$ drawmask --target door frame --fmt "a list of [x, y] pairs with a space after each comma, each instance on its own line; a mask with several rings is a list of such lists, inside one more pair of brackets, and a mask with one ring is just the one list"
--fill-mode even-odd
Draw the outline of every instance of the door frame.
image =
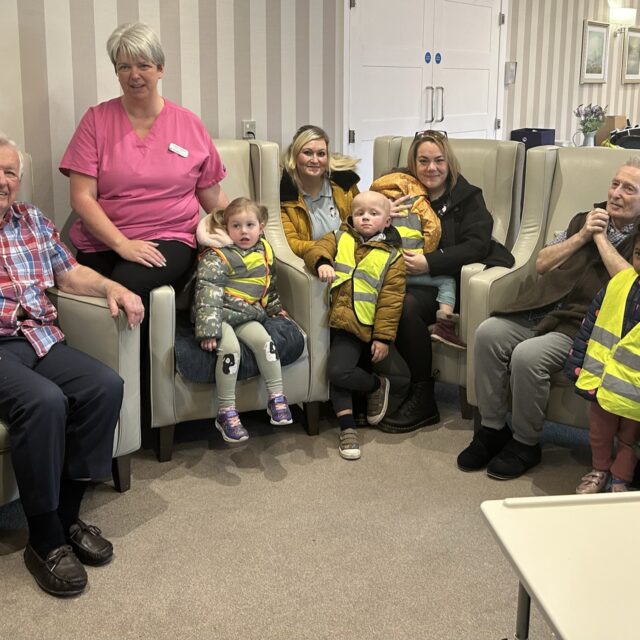
[[[348, 138], [350, 126], [349, 115], [350, 107], [349, 103], [350, 89], [350, 0], [343, 0], [343, 88], [343, 115], [341, 143], [341, 148], [334, 149], [345, 154], [349, 152], [350, 146]], [[507, 45], [509, 22], [509, 12], [511, 0], [500, 0], [500, 11], [505, 17], [504, 29], [500, 31], [498, 58], [498, 72], [496, 77], [497, 85], [496, 116], [504, 124], [505, 120], [504, 115], [506, 103], [506, 92], [504, 82], [504, 71], [507, 52]], [[503, 125], [498, 132], [496, 139], [509, 139]], [[356, 0], [356, 2], [366, 2], [366, 0]]]

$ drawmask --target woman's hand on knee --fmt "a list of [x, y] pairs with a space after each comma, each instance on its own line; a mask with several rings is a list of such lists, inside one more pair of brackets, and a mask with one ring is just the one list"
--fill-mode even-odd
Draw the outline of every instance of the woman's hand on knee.
[[150, 267], [166, 267], [166, 260], [163, 254], [157, 248], [157, 243], [149, 241], [127, 239], [119, 246], [115, 250], [123, 259]]

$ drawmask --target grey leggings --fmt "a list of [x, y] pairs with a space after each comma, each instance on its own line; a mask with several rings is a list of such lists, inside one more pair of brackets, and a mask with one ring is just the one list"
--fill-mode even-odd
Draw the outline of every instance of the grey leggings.
[[218, 396], [218, 406], [222, 408], [235, 407], [235, 393], [240, 357], [240, 342], [248, 346], [255, 356], [259, 370], [265, 381], [269, 394], [283, 394], [283, 387], [280, 360], [271, 337], [262, 324], [255, 321], [250, 321], [232, 328], [228, 323], [222, 322], [222, 334], [217, 346], [216, 379], [216, 388]]

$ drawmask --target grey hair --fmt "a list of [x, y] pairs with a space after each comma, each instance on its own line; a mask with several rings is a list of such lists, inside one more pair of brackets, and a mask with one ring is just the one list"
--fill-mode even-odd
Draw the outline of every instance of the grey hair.
[[106, 48], [115, 70], [118, 57], [123, 55], [133, 60], [141, 60], [150, 61], [158, 67], [165, 65], [165, 56], [157, 34], [147, 25], [143, 23], [126, 23], [118, 26], [109, 37]]
[[625, 162], [624, 166], [629, 166], [635, 168], [640, 169], [640, 156], [635, 155], [630, 158]]
[[7, 146], [11, 147], [16, 153], [18, 157], [18, 174], [20, 179], [22, 179], [24, 168], [24, 157], [23, 153], [15, 141], [14, 141], [2, 132], [0, 130], [0, 147]]

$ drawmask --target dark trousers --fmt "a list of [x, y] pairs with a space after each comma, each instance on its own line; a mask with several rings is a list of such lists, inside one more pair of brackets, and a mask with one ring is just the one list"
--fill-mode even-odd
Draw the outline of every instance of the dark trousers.
[[331, 330], [331, 345], [327, 370], [330, 383], [330, 399], [336, 413], [346, 410], [353, 410], [353, 393], [367, 394], [375, 389], [375, 372], [388, 378], [390, 382], [389, 412], [395, 411], [407, 394], [410, 386], [410, 376], [408, 368], [392, 343], [387, 357], [381, 363], [371, 364], [371, 343], [366, 343], [346, 331]]
[[56, 510], [59, 504], [60, 478], [101, 480], [110, 477], [114, 434], [123, 397], [123, 382], [113, 370], [89, 356], [62, 343], [55, 344], [44, 357], [38, 358], [31, 344], [24, 337], [1, 337], [0, 343], [0, 417], [8, 423], [12, 460], [23, 507], [27, 517]]
[[432, 347], [428, 327], [435, 322], [438, 305], [436, 298], [438, 290], [433, 287], [411, 286], [407, 288], [401, 318], [399, 324], [395, 343], [400, 354], [407, 364], [411, 373], [411, 379], [414, 383], [428, 381], [432, 376]]

